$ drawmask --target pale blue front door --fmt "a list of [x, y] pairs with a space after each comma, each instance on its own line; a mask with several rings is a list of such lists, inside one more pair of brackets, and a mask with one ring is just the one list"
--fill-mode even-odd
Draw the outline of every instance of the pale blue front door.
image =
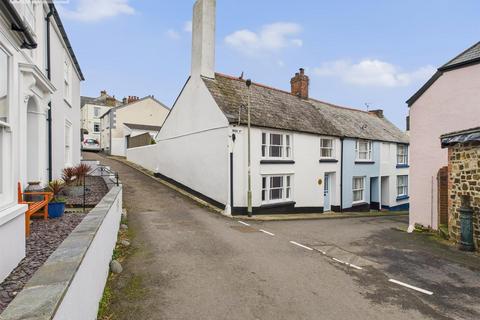
[[324, 211], [326, 212], [331, 210], [331, 194], [331, 181], [330, 176], [329, 174], [325, 174], [324, 185]]

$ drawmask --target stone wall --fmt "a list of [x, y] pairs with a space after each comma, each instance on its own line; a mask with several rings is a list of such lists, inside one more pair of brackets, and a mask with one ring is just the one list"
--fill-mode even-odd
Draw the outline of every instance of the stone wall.
[[459, 209], [461, 206], [461, 196], [469, 196], [471, 200], [471, 205], [474, 210], [474, 240], [477, 251], [480, 251], [480, 143], [469, 143], [465, 144], [457, 144], [449, 147], [449, 232], [450, 236], [454, 241], [459, 242], [460, 238], [460, 224]]

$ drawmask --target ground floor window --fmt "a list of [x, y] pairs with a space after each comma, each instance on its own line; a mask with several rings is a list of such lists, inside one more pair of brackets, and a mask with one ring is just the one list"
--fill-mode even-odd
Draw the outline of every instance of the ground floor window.
[[277, 175], [273, 176], [262, 176], [262, 203], [272, 203], [279, 202], [288, 201], [292, 199], [292, 175]]
[[353, 201], [354, 203], [358, 203], [365, 202], [365, 177], [354, 177], [353, 180]]
[[100, 131], [100, 123], [94, 123], [94, 131], [95, 133], [99, 133]]
[[408, 196], [408, 176], [406, 175], [402, 175], [404, 176], [397, 176], [397, 196], [400, 197]]

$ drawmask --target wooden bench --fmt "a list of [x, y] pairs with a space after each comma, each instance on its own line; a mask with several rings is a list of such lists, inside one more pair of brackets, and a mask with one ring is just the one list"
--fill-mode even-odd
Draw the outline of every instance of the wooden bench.
[[[30, 223], [31, 217], [43, 217], [44, 221], [48, 219], [48, 205], [53, 196], [52, 192], [23, 192], [21, 187], [21, 183], [19, 181], [18, 186], [18, 204], [28, 204], [28, 209], [25, 215], [25, 222], [26, 236], [28, 237], [30, 234]], [[37, 202], [27, 202], [23, 199], [25, 195], [36, 196], [42, 196], [44, 200]]]

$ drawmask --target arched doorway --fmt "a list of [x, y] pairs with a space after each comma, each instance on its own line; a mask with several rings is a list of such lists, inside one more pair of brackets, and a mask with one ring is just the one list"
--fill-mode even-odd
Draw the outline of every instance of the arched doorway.
[[26, 146], [27, 174], [27, 182], [38, 181], [42, 181], [43, 177], [40, 170], [41, 156], [40, 152], [42, 132], [41, 131], [42, 124], [45, 118], [39, 107], [39, 105], [34, 97], [30, 97], [27, 104], [27, 125], [26, 132], [27, 130], [26, 139], [27, 137]]

